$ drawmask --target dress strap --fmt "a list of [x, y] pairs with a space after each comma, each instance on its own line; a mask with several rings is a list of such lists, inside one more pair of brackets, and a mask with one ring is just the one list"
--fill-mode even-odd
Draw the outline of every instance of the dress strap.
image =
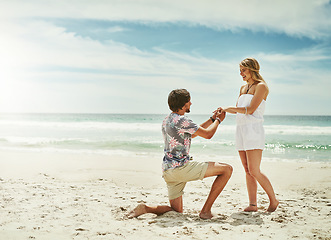
[[246, 84], [248, 85], [247, 88], [246, 94], [248, 94], [248, 92], [253, 85], [255, 85], [255, 82], [249, 86], [250, 85]]

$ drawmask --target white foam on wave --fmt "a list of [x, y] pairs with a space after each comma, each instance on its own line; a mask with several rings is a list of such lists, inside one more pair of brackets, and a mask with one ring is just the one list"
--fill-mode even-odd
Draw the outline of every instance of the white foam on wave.
[[27, 121], [0, 121], [0, 127], [32, 127], [57, 129], [64, 129], [66, 130], [71, 129], [76, 130], [101, 129], [105, 130], [124, 131], [156, 131], [161, 132], [161, 124], [157, 123], [136, 123], [104, 122], [49, 122]]
[[118, 150], [122, 147], [131, 146], [136, 145], [135, 146], [144, 144], [149, 145], [156, 145], [163, 146], [163, 142], [162, 139], [158, 139], [150, 138], [139, 137], [125, 138], [124, 136], [120, 138], [57, 138], [35, 137], [28, 137], [6, 136], [0, 136], [0, 146], [9, 146], [13, 147], [17, 146], [21, 146], [39, 148], [37, 147], [44, 148], [48, 146], [53, 146], [55, 150], [55, 148], [67, 148], [84, 149], [88, 148], [90, 149], [97, 150], [96, 147], [104, 150], [106, 148], [114, 148], [115, 145]]
[[1, 137], [2, 141], [4, 141], [13, 144], [24, 144], [29, 145], [48, 144], [66, 143], [71, 142], [82, 142], [89, 143], [93, 141], [87, 139], [81, 138], [54, 138], [34, 137], [22, 137], [12, 136], [8, 136], [6, 137]]
[[264, 127], [267, 135], [268, 134], [272, 134], [289, 135], [331, 135], [331, 127], [323, 127], [309, 126], [281, 125], [267, 125], [265, 126]]
[[[20, 127], [25, 128], [25, 127], [29, 128], [33, 127], [47, 129], [77, 130], [106, 130], [128, 132], [161, 132], [161, 123], [144, 123], [132, 122], [134, 123], [126, 122], [100, 122], [94, 121], [72, 122], [60, 122], [52, 121], [48, 122], [42, 121], [10, 121], [2, 120], [0, 123], [0, 128], [15, 128]], [[331, 127], [325, 126], [309, 126], [287, 125], [264, 125], [265, 130], [267, 134], [294, 135], [331, 135]], [[235, 133], [236, 125], [221, 125], [218, 131], [225, 133]]]
[[97, 155], [116, 156], [129, 157], [142, 156], [146, 155], [147, 156], [151, 155], [155, 155], [155, 152], [144, 152], [142, 151], [138, 152], [128, 151], [120, 149], [105, 150], [89, 149], [64, 149], [48, 147], [46, 148], [35, 148], [13, 147], [8, 147], [0, 146], [0, 150], [7, 151], [28, 152], [39, 153], [56, 153], [77, 154], [87, 154], [92, 155], [99, 154]]

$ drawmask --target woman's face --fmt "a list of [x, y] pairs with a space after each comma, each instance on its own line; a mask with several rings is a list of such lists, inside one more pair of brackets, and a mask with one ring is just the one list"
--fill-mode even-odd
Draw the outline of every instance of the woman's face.
[[243, 80], [244, 81], [248, 82], [248, 80], [252, 79], [251, 74], [249, 70], [250, 69], [245, 68], [240, 66], [240, 75], [242, 76]]

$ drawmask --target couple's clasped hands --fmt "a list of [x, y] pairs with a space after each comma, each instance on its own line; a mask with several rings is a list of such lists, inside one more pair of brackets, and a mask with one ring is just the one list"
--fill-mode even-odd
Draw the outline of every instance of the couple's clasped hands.
[[222, 107], [220, 107], [218, 108], [214, 111], [213, 110], [213, 114], [212, 118], [214, 119], [219, 118], [222, 122], [225, 118], [226, 114], [225, 110], [224, 112]]

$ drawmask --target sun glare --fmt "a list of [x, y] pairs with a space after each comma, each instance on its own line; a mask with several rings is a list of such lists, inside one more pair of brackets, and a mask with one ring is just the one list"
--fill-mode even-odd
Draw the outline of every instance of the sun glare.
[[27, 96], [29, 93], [30, 86], [24, 80], [23, 74], [19, 72], [12, 66], [4, 61], [1, 61], [0, 63], [2, 67], [0, 74], [0, 112], [9, 112], [7, 113], [16, 112], [24, 112], [24, 109], [27, 103]]

